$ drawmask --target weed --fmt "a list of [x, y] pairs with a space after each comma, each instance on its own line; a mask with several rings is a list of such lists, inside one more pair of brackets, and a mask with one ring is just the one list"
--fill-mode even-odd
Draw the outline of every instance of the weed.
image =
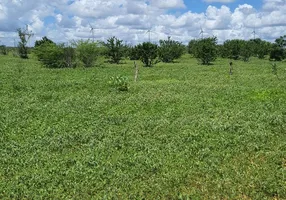
[[119, 75], [121, 76], [110, 77], [109, 84], [110, 86], [115, 88], [120, 91], [128, 91], [129, 87], [128, 86], [128, 78], [125, 76]]

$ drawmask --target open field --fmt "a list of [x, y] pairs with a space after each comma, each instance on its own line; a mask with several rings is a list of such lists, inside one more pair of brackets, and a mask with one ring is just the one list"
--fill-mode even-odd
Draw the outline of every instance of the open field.
[[[286, 63], [277, 63], [279, 80], [272, 74], [270, 61], [251, 58], [250, 62], [234, 61], [234, 73], [231, 77], [228, 73], [228, 60], [219, 59], [211, 66], [198, 65], [196, 60], [187, 55], [174, 64], [159, 63], [153, 68], [140, 68], [138, 83], [133, 81], [134, 69], [131, 61], [118, 65], [105, 64], [100, 67], [85, 69], [48, 69], [41, 67], [35, 59], [23, 60], [9, 56], [0, 56], [0, 199], [112, 199], [286, 199]], [[128, 76], [130, 85], [129, 92], [116, 91], [108, 85], [109, 77], [120, 75]]]

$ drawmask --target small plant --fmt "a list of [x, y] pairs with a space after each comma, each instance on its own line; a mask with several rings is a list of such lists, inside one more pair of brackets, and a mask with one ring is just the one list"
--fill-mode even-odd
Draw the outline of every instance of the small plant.
[[128, 78], [125, 76], [119, 75], [121, 76], [111, 77], [110, 76], [109, 84], [110, 86], [115, 88], [120, 91], [128, 91], [129, 87], [128, 86]]

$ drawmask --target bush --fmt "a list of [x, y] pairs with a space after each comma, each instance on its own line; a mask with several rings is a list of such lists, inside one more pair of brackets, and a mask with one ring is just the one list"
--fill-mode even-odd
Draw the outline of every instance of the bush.
[[211, 37], [213, 38], [206, 38], [198, 40], [195, 44], [194, 42], [194, 56], [204, 65], [209, 65], [211, 62], [216, 60], [217, 56], [217, 50], [216, 45], [217, 41], [216, 37]]
[[140, 58], [139, 50], [137, 46], [133, 47], [130, 47], [128, 53], [129, 59], [132, 60], [139, 60]]
[[76, 46], [77, 56], [79, 60], [83, 63], [85, 67], [92, 67], [100, 54], [101, 50], [98, 44], [98, 43], [88, 40], [86, 41], [81, 40], [77, 42]]
[[252, 45], [250, 41], [242, 41], [240, 52], [240, 54], [242, 58], [243, 61], [245, 62], [249, 61], [249, 57], [250, 58], [252, 54], [251, 47], [252, 49]]
[[138, 53], [140, 57], [140, 59], [146, 67], [150, 67], [154, 64], [158, 62], [159, 61], [155, 60], [157, 58], [157, 54], [158, 46], [155, 44], [148, 42], [144, 42], [144, 43], [137, 45], [136, 48], [138, 48]]
[[1, 45], [0, 48], [0, 53], [3, 55], [8, 55], [8, 50], [6, 46], [5, 45]]
[[39, 62], [40, 60], [43, 64], [43, 65], [49, 68], [60, 68], [75, 67], [76, 65], [76, 56], [75, 49], [70, 46], [66, 46], [63, 44], [57, 45], [53, 43], [45, 43], [35, 48], [35, 54], [37, 55]]
[[270, 57], [269, 59], [271, 60], [280, 61], [284, 59], [285, 58], [284, 49], [280, 47], [276, 44], [273, 44], [271, 49], [270, 52]]
[[106, 55], [109, 59], [110, 57], [110, 62], [113, 63], [119, 64], [120, 60], [123, 58], [124, 54], [124, 48], [123, 41], [115, 37], [112, 37], [108, 39], [106, 44], [104, 45], [107, 47], [106, 51]]
[[171, 40], [169, 36], [168, 40], [159, 40], [160, 46], [158, 49], [158, 55], [159, 59], [163, 62], [168, 62], [166, 63], [172, 62], [176, 59], [180, 58], [184, 53], [185, 49], [184, 45], [181, 43], [177, 41]]

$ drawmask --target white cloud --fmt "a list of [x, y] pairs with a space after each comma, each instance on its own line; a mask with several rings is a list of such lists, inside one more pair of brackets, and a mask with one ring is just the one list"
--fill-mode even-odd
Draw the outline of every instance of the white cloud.
[[[258, 37], [272, 41], [279, 36], [285, 34], [286, 20], [286, 0], [264, 0], [261, 11], [248, 4], [238, 5], [232, 11], [227, 5], [227, 3], [236, 2], [231, 0], [204, 0], [204, 2], [211, 3], [220, 3], [225, 4], [219, 7], [211, 5], [203, 12], [192, 12], [186, 8], [187, 0], [72, 0], [39, 0], [35, 1], [27, 0], [0, 0], [0, 35], [6, 37], [1, 39], [5, 44], [13, 45], [13, 40], [17, 38], [16, 29], [20, 27], [25, 27], [25, 23], [29, 25], [29, 29], [35, 33], [34, 40], [47, 36], [57, 42], [63, 42], [72, 39], [85, 39], [91, 37], [90, 24], [94, 27], [94, 35], [95, 39], [105, 39], [113, 35], [129, 42], [136, 43], [149, 40], [146, 31], [150, 29], [153, 31], [151, 37], [152, 41], [157, 41], [160, 39], [166, 39], [169, 35], [173, 38], [186, 43], [191, 39], [198, 38], [201, 27], [206, 37], [214, 35], [218, 37], [220, 42], [225, 40], [234, 38], [247, 39], [252, 38], [251, 33], [255, 27]], [[47, 20], [47, 17], [52, 19]]]

